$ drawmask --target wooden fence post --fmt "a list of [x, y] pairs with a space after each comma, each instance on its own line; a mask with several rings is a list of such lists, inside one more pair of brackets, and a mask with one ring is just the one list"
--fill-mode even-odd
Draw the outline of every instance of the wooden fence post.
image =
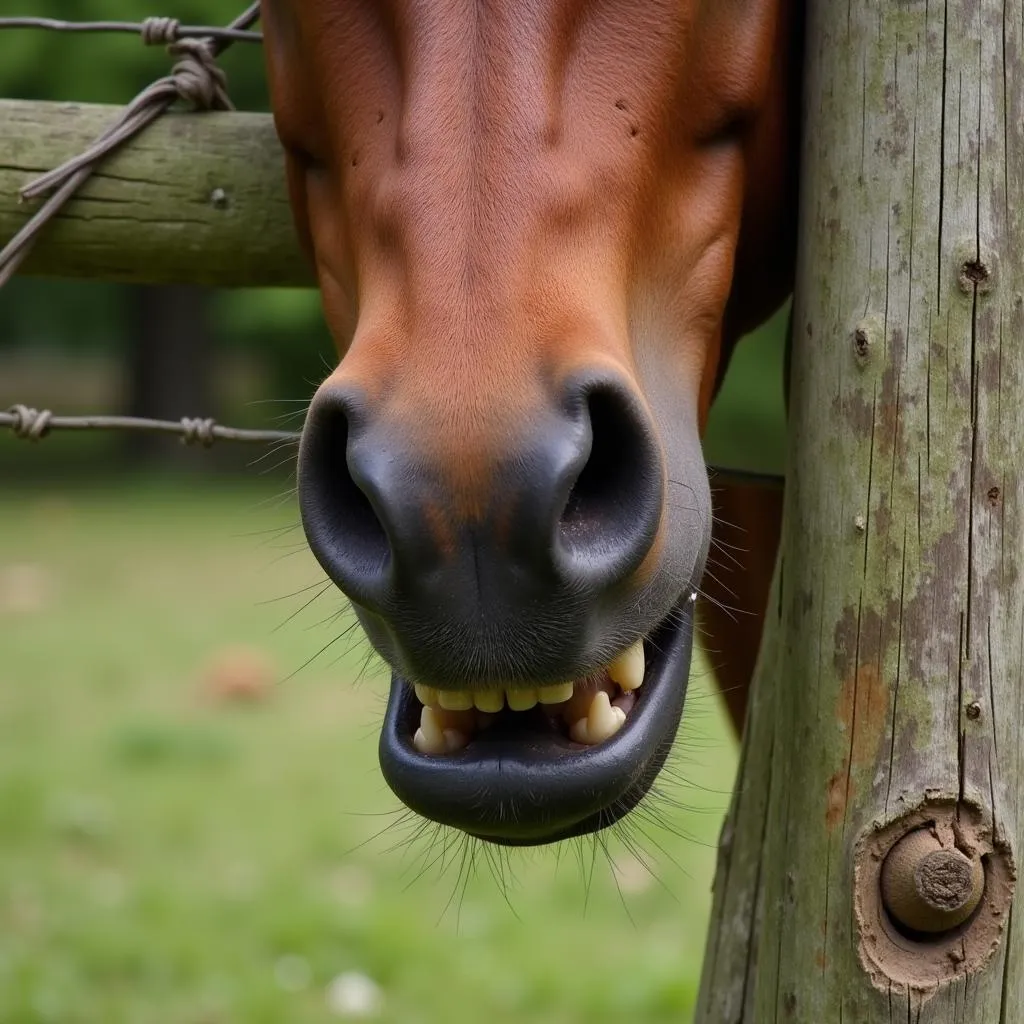
[[796, 298], [784, 541], [736, 792], [723, 835], [698, 1018], [699, 1024], [893, 1024], [1020, 1024], [1024, 1019], [1024, 914], [1013, 909], [1014, 856], [1021, 858], [1024, 799], [1024, 41], [1022, 0], [809, 1], [799, 285]]

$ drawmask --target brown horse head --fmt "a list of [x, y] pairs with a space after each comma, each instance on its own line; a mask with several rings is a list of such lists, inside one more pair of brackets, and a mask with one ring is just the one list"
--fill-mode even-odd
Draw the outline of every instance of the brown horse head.
[[[682, 714], [696, 594], [709, 544], [712, 511], [699, 438], [734, 326], [756, 321], [784, 296], [786, 251], [765, 258], [756, 248], [778, 229], [787, 173], [786, 19], [774, 0], [263, 0], [272, 99], [298, 228], [316, 267], [324, 308], [342, 359], [312, 401], [299, 455], [299, 492], [304, 528], [315, 556], [350, 601], [394, 677], [380, 748], [387, 782], [410, 807], [431, 818], [506, 844], [544, 842], [606, 826], [637, 804], [659, 771]], [[758, 270], [739, 304], [733, 278], [745, 261]]]

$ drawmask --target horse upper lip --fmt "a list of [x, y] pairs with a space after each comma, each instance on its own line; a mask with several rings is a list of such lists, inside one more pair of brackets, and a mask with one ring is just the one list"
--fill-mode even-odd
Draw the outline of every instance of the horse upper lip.
[[542, 844], [607, 827], [634, 807], [646, 793], [666, 758], [682, 714], [692, 647], [693, 603], [685, 597], [652, 636], [652, 649], [657, 653], [637, 706], [618, 733], [597, 746], [583, 748], [555, 732], [524, 736], [493, 735], [447, 757], [421, 755], [410, 742], [420, 707], [406, 681], [394, 675], [379, 746], [381, 768], [388, 785], [407, 806], [426, 817], [494, 842], [515, 845]]

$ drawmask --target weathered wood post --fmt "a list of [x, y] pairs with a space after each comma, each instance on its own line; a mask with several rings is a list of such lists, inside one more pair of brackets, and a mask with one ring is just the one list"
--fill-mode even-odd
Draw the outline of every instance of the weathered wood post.
[[796, 299], [784, 542], [734, 802], [723, 835], [698, 1019], [703, 1024], [924, 1022], [1002, 1024], [1024, 1023], [1024, 914], [1013, 906], [1014, 861], [1024, 848], [1024, 68], [1022, 0], [809, 1], [799, 285]]

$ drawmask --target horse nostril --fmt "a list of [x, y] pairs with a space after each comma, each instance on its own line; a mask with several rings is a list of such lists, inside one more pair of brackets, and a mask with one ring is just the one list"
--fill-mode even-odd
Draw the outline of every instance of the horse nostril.
[[637, 402], [621, 385], [603, 382], [584, 386], [581, 396], [589, 423], [590, 447], [570, 491], [559, 525], [560, 545], [573, 574], [619, 580], [639, 567], [652, 545], [661, 519], [663, 492], [661, 463], [654, 437]]
[[457, 511], [448, 468], [426, 458], [420, 438], [401, 430], [376, 409], [371, 413], [358, 393], [330, 386], [321, 389], [312, 403], [300, 448], [298, 468], [300, 510], [309, 546], [331, 579], [355, 603], [388, 623], [388, 643], [400, 643], [422, 672], [444, 679], [451, 675], [449, 659], [434, 660], [434, 645], [409, 637], [410, 621], [424, 637], [436, 635], [438, 623], [453, 621], [474, 630], [482, 605], [514, 622], [553, 601], [564, 609], [564, 594], [579, 598], [613, 592], [639, 567], [651, 549], [661, 520], [663, 489], [661, 453], [639, 401], [625, 385], [612, 379], [575, 381], [562, 407], [539, 412], [521, 444], [495, 460], [480, 515], [471, 520]]
[[342, 392], [325, 390], [314, 399], [303, 435], [298, 460], [298, 490], [302, 521], [311, 549], [331, 579], [352, 599], [373, 606], [384, 579], [390, 555], [389, 541], [380, 517], [371, 500], [372, 487], [359, 471], [360, 461], [355, 455], [354, 432], [359, 416], [358, 401]]

